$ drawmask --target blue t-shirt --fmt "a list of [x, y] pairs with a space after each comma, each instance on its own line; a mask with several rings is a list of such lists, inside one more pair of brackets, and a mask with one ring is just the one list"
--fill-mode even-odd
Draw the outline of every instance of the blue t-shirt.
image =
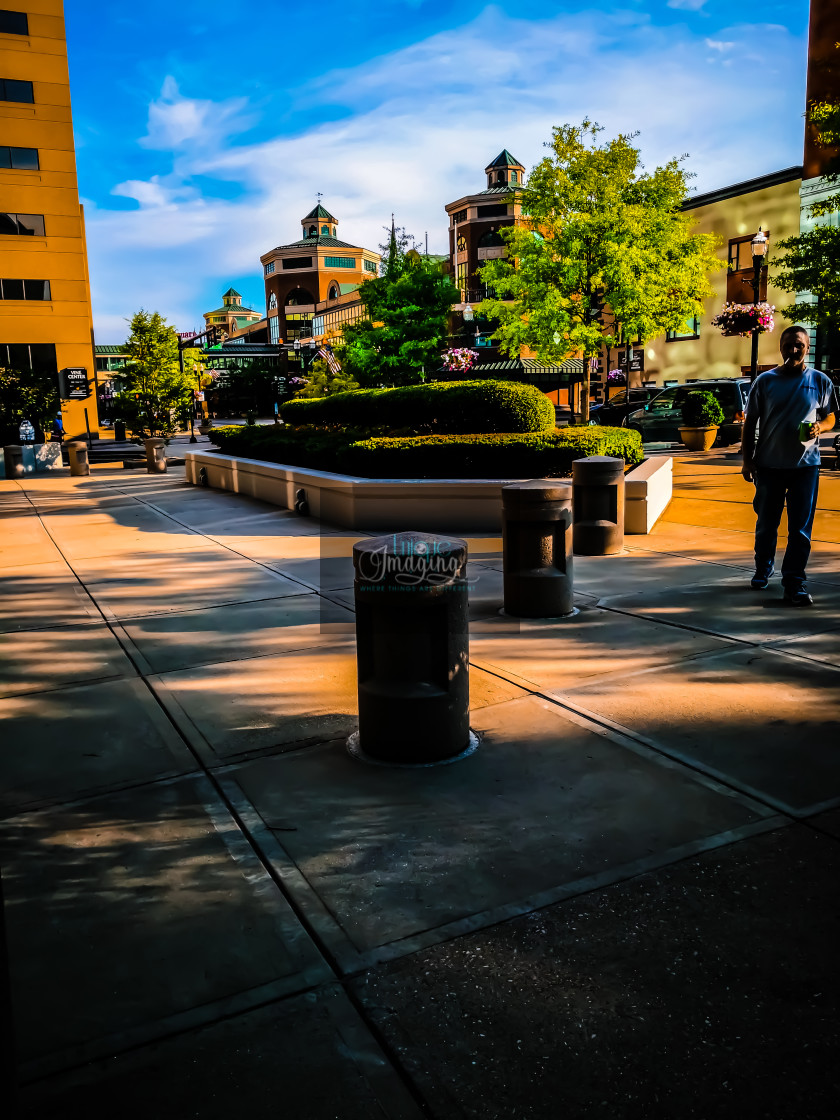
[[759, 375], [751, 386], [747, 403], [746, 416], [758, 420], [758, 434], [754, 462], [757, 467], [784, 469], [820, 465], [819, 442], [815, 438], [804, 444], [799, 437], [799, 422], [820, 420], [836, 410], [834, 387], [828, 375], [807, 366], [801, 374], [787, 373], [781, 366]]

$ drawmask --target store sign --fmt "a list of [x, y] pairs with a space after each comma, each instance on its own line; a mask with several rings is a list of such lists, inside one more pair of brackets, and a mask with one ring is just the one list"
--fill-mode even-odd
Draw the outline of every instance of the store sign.
[[[642, 372], [644, 369], [644, 349], [632, 351], [630, 367], [630, 372]], [[626, 353], [621, 353], [618, 359], [618, 366], [621, 370], [626, 368]]]
[[87, 399], [90, 395], [90, 385], [86, 369], [81, 367], [68, 367], [59, 371], [59, 390], [61, 399], [68, 400], [76, 400]]

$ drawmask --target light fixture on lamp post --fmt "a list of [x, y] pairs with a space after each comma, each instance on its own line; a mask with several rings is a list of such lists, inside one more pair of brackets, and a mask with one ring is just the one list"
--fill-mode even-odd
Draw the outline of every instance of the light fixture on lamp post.
[[754, 323], [752, 332], [751, 345], [750, 378], [752, 382], [757, 375], [758, 343], [758, 325], [757, 306], [759, 302], [761, 271], [766, 256], [768, 241], [760, 226], [758, 231], [751, 241], [751, 247], [753, 263], [753, 277], [751, 283], [753, 292]]

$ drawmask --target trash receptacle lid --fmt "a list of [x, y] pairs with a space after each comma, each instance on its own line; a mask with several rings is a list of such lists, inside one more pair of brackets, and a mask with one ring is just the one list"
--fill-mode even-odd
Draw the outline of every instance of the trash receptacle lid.
[[554, 479], [535, 479], [517, 483], [511, 483], [502, 487], [503, 504], [536, 504], [554, 501], [566, 501], [571, 500], [572, 492], [571, 482]]
[[590, 483], [595, 484], [614, 481], [624, 476], [625, 460], [621, 458], [605, 456], [591, 456], [573, 461], [573, 482], [578, 483]]

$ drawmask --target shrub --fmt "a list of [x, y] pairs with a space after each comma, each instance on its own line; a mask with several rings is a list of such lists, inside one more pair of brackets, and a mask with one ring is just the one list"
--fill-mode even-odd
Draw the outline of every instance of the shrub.
[[398, 438], [372, 438], [351, 444], [342, 458], [348, 473], [370, 478], [507, 478], [564, 477], [570, 474], [573, 460], [592, 455], [614, 455], [635, 466], [644, 458], [640, 434], [623, 428], [581, 427], [564, 429], [546, 433], [465, 435]]
[[392, 438], [364, 438], [360, 431], [325, 431], [316, 427], [284, 428], [263, 426], [214, 429], [213, 436], [222, 451], [241, 457], [373, 478], [506, 478], [563, 477], [571, 473], [573, 459], [594, 455], [614, 455], [635, 466], [643, 458], [641, 435], [628, 429], [595, 426], [570, 428], [541, 433], [459, 435]]
[[477, 380], [473, 381], [441, 382], [397, 388], [387, 388], [335, 394], [323, 399], [290, 401], [281, 406], [280, 413], [285, 422], [292, 425], [338, 426], [362, 429], [369, 433], [400, 428], [430, 428], [437, 433], [514, 433], [550, 431], [554, 426], [554, 409], [549, 399], [534, 386], [506, 381]]
[[310, 426], [298, 428], [266, 426], [215, 428], [211, 436], [222, 452], [240, 457], [305, 467], [331, 472], [343, 470], [343, 456], [349, 443], [365, 434], [361, 432], [328, 431]]
[[682, 406], [682, 419], [686, 427], [704, 427], [720, 425], [724, 419], [724, 414], [721, 406], [715, 395], [711, 392], [706, 390], [696, 390], [689, 392]]

